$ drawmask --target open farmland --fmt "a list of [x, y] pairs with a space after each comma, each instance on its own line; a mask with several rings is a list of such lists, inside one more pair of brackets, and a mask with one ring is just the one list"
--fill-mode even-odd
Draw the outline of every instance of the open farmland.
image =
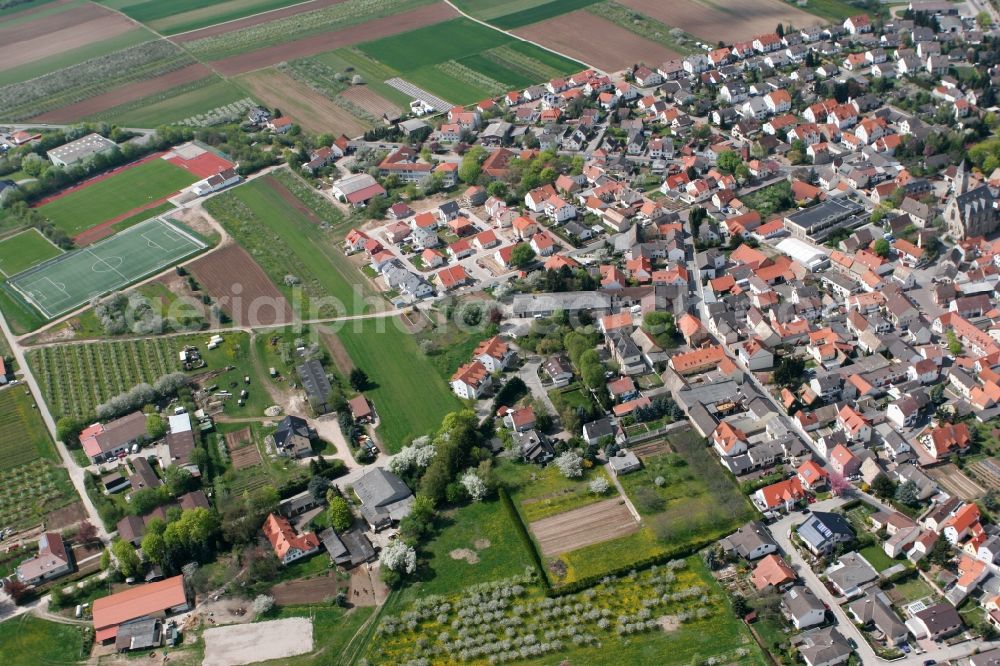
[[[326, 51], [343, 45], [338, 43], [331, 43], [330, 34], [391, 16], [390, 23], [402, 22], [401, 30], [407, 30], [405, 13], [431, 4], [434, 0], [345, 0], [344, 2], [210, 37], [206, 37], [185, 43], [185, 48], [202, 60], [221, 60], [240, 54], [276, 46], [291, 45], [306, 38], [316, 36], [328, 43]], [[353, 31], [362, 40], [368, 35], [370, 26], [365, 24], [363, 31]], [[442, 3], [438, 3], [438, 8], [445, 7], [447, 16], [453, 16], [455, 12]]]
[[[238, 326], [266, 326], [293, 321], [291, 309], [284, 297], [277, 289], [264, 272], [243, 248], [236, 244], [232, 244], [192, 262], [188, 267], [201, 285], [231, 317]], [[239, 285], [238, 295], [235, 286]]]
[[275, 9], [243, 18], [220, 23], [207, 27], [174, 34], [169, 37], [176, 43], [182, 43], [211, 37], [257, 25], [273, 22], [283, 18], [307, 12], [312, 12], [327, 6], [340, 3], [345, 0], [309, 0], [305, 2], [301, 0], [296, 3], [279, 9]]
[[344, 322], [337, 335], [356, 366], [364, 370], [370, 378], [374, 387], [365, 391], [365, 395], [374, 403], [380, 422], [377, 432], [382, 443], [390, 452], [396, 452], [414, 438], [436, 431], [445, 415], [463, 406], [419, 348], [411, 335], [403, 330], [403, 324], [395, 319], [379, 318]]
[[207, 0], [171, 0], [167, 2], [160, 0], [106, 0], [103, 4], [119, 9], [125, 14], [135, 20], [148, 25], [161, 34], [169, 35], [181, 32], [190, 31], [224, 22], [232, 21], [251, 15], [278, 9], [302, 2], [304, 0]]
[[97, 58], [127, 48], [153, 40], [155, 35], [144, 28], [135, 28], [111, 38], [92, 43], [46, 57], [38, 57], [15, 68], [0, 71], [0, 86], [29, 80], [90, 59]]
[[65, 470], [57, 466], [58, 457], [49, 434], [35, 404], [35, 400], [25, 386], [12, 386], [0, 390], [0, 489], [0, 526], [21, 528], [37, 524], [43, 520], [45, 514], [75, 501], [77, 497]]
[[[646, 62], [656, 65], [679, 54], [663, 45], [641, 37], [622, 27], [585, 10], [580, 10], [515, 30], [515, 34], [543, 45], [565, 55], [607, 71], [616, 71], [628, 67], [637, 62]], [[593, 39], [581, 39], [581, 35], [601, 36]]]
[[207, 364], [205, 371], [219, 370], [230, 365], [237, 366], [233, 376], [255, 373], [247, 371], [251, 365], [249, 335], [241, 332], [223, 334], [224, 344], [211, 351], [206, 349], [207, 334], [197, 334], [152, 338], [53, 345], [30, 350], [27, 358], [40, 384], [47, 404], [56, 416], [69, 415], [81, 418], [91, 418], [97, 405], [141, 383], [154, 383], [159, 377], [181, 370], [177, 354], [186, 345], [198, 346]]
[[196, 65], [192, 57], [166, 40], [154, 40], [98, 57], [25, 81], [0, 88], [0, 119], [17, 120], [36, 117], [59, 108], [68, 106], [130, 84], [160, 77]]
[[34, 399], [25, 386], [11, 386], [0, 390], [0, 470], [8, 470], [41, 459], [58, 460], [51, 438], [40, 415]]
[[601, 0], [456, 0], [455, 4], [468, 14], [506, 30], [521, 27], [556, 17], [594, 4]]
[[51, 57], [96, 43], [111, 40], [120, 35], [135, 30], [137, 26], [125, 17], [94, 4], [86, 4], [32, 22], [26, 25], [4, 29], [0, 23], [0, 70], [14, 69], [35, 61]]
[[113, 173], [108, 177], [93, 181], [39, 207], [38, 211], [52, 221], [55, 226], [72, 236], [78, 235], [102, 223], [145, 206], [157, 205], [184, 188], [196, 182], [197, 178], [188, 171], [163, 159], [153, 158], [131, 166], [127, 166]]
[[[340, 243], [346, 228], [340, 212], [330, 203], [287, 171], [280, 171], [228, 191], [207, 201], [205, 207], [250, 254], [286, 298], [292, 299], [293, 289], [284, 282], [287, 275], [299, 279], [297, 298], [302, 305], [304, 318], [332, 317], [366, 312], [382, 304], [368, 283], [344, 255]], [[323, 227], [333, 224], [333, 230]]]
[[238, 103], [246, 99], [246, 92], [231, 82], [212, 76], [201, 78], [169, 88], [126, 102], [92, 112], [87, 119], [103, 121], [129, 127], [155, 127], [165, 124], [188, 124], [184, 121], [200, 114], [207, 114], [211, 110]]
[[386, 114], [392, 115], [401, 113], [402, 109], [380, 95], [369, 86], [353, 86], [342, 93], [341, 98], [375, 118], [379, 118]]
[[622, 4], [668, 25], [676, 27], [712, 43], [722, 40], [728, 43], [750, 39], [755, 35], [772, 32], [778, 23], [788, 26], [793, 25], [799, 28], [823, 22], [818, 17], [780, 0], [742, 0], [737, 3], [720, 3], [709, 0], [676, 0], [666, 3], [656, 0], [617, 0]]
[[360, 135], [372, 125], [351, 113], [351, 111], [323, 94], [276, 69], [257, 70], [234, 79], [247, 89], [249, 93], [269, 107], [281, 108], [283, 113], [292, 118], [307, 131], [316, 133], [331, 132], [336, 135], [342, 133], [352, 137]]
[[32, 228], [0, 241], [0, 273], [10, 276], [25, 270], [38, 263], [62, 254], [62, 250], [53, 244], [38, 231]]
[[[401, 107], [384, 98], [370, 86], [371, 79], [352, 69], [347, 65], [339, 69], [317, 58], [305, 58], [277, 66], [279, 70], [346, 110], [356, 117], [359, 122], [369, 126], [379, 121], [385, 113], [401, 113]], [[365, 83], [358, 85], [352, 83], [352, 79], [358, 75]]]
[[309, 59], [333, 68], [333, 70], [347, 72], [360, 75], [365, 81], [365, 86], [395, 105], [400, 108], [407, 108], [412, 97], [401, 92], [384, 82], [400, 74], [395, 70], [370, 57], [355, 47], [337, 49], [314, 56]]
[[[533, 46], [521, 43], [516, 48], [498, 52], [494, 50], [516, 42], [509, 36], [463, 18], [362, 44], [360, 50], [399, 72], [401, 77], [433, 94], [455, 103], [471, 103], [533, 82], [525, 73], [534, 70], [567, 74], [583, 68], [579, 62], [559, 57]], [[486, 57], [484, 52], [492, 53], [492, 57]], [[513, 65], [507, 67], [505, 60]]]

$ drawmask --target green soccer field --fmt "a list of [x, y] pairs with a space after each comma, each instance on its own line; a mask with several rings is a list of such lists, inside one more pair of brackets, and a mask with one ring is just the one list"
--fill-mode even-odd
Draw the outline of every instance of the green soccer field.
[[153, 159], [136, 166], [126, 168], [105, 179], [84, 187], [39, 207], [39, 211], [70, 236], [75, 236], [95, 226], [138, 208], [164, 199], [197, 181], [197, 177], [184, 169], [162, 159]]
[[124, 287], [206, 247], [203, 242], [178, 226], [159, 218], [153, 218], [87, 247], [68, 253], [14, 276], [8, 282], [22, 297], [49, 319], [87, 303], [90, 299]]
[[0, 273], [6, 276], [12, 276], [46, 260], [53, 258], [62, 254], [62, 250], [53, 244], [35, 229], [29, 229], [16, 235], [0, 241]]

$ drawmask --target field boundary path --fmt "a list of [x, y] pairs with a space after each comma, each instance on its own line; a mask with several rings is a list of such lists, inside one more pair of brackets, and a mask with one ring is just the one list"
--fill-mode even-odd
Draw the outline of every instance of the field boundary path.
[[512, 38], [521, 42], [527, 43], [554, 54], [572, 61], [581, 63], [588, 68], [596, 71], [602, 74], [608, 74], [604, 70], [589, 63], [583, 61], [578, 58], [566, 54], [540, 43], [531, 40], [507, 30], [498, 27], [467, 13], [453, 3], [452, 0], [442, 0], [448, 5], [462, 16], [467, 19], [483, 26], [507, 35]]

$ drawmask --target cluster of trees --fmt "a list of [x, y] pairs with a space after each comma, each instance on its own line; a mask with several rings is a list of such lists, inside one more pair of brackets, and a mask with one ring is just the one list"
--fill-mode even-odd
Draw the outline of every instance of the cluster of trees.
[[594, 393], [603, 407], [607, 408], [610, 404], [610, 397], [607, 392], [604, 366], [595, 347], [598, 340], [597, 332], [587, 333], [576, 331], [571, 331], [564, 336], [564, 346], [570, 358], [580, 375], [584, 385]]
[[106, 402], [97, 406], [95, 411], [98, 419], [103, 420], [114, 418], [141, 408], [158, 400], [170, 397], [189, 384], [189, 379], [184, 373], [174, 372], [163, 376], [156, 380], [153, 385], [142, 383], [123, 393], [111, 398]]
[[647, 313], [643, 318], [642, 329], [652, 337], [661, 348], [668, 349], [677, 345], [680, 336], [678, 331], [673, 313], [656, 311]]
[[490, 453], [481, 447], [485, 435], [480, 430], [475, 411], [465, 410], [447, 415], [429, 444], [410, 445], [394, 458], [391, 469], [397, 471], [417, 489], [410, 514], [400, 522], [400, 538], [391, 552], [382, 554], [383, 578], [389, 585], [395, 586], [416, 569], [416, 546], [434, 532], [438, 507], [446, 503], [453, 504], [469, 500], [480, 501], [493, 492], [496, 486]]
[[805, 363], [803, 359], [791, 355], [787, 355], [781, 358], [773, 375], [773, 381], [780, 386], [789, 388], [797, 386], [802, 383], [804, 379]]
[[154, 517], [148, 524], [141, 545], [144, 556], [149, 561], [163, 568], [165, 572], [176, 572], [185, 564], [192, 561], [202, 563], [210, 560], [214, 555], [219, 544], [220, 528], [218, 516], [208, 509], [197, 507], [182, 512], [178, 519], [165, 522]]
[[583, 268], [572, 269], [565, 265], [557, 269], [544, 270], [542, 283], [540, 287], [543, 292], [593, 291], [598, 288], [597, 280]]
[[656, 397], [651, 401], [650, 405], [637, 407], [633, 413], [634, 417], [637, 422], [644, 422], [653, 421], [662, 417], [667, 416], [676, 421], [684, 417], [683, 411], [669, 396], [669, 394], [664, 394]]

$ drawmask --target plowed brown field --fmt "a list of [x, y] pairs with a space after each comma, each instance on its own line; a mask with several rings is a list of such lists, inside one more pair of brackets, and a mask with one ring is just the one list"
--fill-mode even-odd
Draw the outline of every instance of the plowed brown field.
[[639, 526], [620, 497], [618, 497], [562, 513], [530, 523], [529, 528], [536, 538], [543, 556], [553, 556], [593, 544], [622, 537], [637, 531]]
[[77, 122], [81, 119], [122, 104], [130, 102], [188, 83], [207, 77], [212, 73], [206, 66], [199, 63], [191, 65], [158, 77], [125, 85], [74, 104], [49, 111], [30, 120], [39, 122], [68, 123]]
[[583, 9], [514, 30], [515, 34], [573, 58], [607, 71], [618, 71], [638, 62], [644, 62], [654, 66], [679, 54], [657, 43], [639, 36]]
[[268, 67], [281, 62], [309, 56], [344, 47], [401, 33], [454, 18], [459, 15], [449, 6], [443, 2], [425, 6], [406, 12], [370, 21], [358, 26], [332, 31], [234, 56], [213, 62], [213, 67], [224, 76], [232, 76]]
[[737, 2], [725, 2], [709, 0], [671, 0], [667, 2], [660, 0], [617, 0], [622, 4], [671, 26], [680, 28], [713, 44], [721, 40], [728, 43], [750, 40], [757, 35], [774, 31], [779, 22], [787, 28], [790, 24], [799, 28], [822, 23], [822, 19], [792, 6], [781, 0], [741, 0]]
[[284, 297], [246, 251], [238, 245], [231, 244], [194, 262], [189, 267], [200, 283], [230, 315], [237, 326], [263, 326], [292, 322], [291, 308]]

